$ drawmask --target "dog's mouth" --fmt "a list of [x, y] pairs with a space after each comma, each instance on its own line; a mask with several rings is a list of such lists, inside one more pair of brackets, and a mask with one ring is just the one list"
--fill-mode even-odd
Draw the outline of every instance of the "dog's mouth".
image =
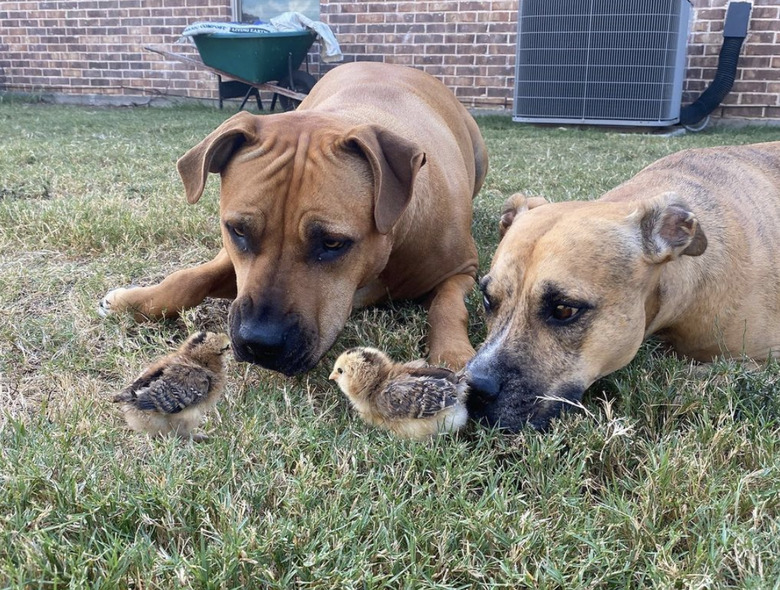
[[290, 376], [300, 375], [309, 371], [316, 366], [319, 359], [308, 354], [291, 351], [272, 351], [261, 347], [256, 349], [252, 344], [233, 344], [234, 358], [240, 362], [246, 362]]

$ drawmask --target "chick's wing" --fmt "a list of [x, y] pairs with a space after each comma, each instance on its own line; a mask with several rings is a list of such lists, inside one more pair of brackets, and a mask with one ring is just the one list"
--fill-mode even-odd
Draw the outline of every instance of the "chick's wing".
[[414, 365], [415, 361], [405, 364], [407, 368], [405, 372], [407, 373], [409, 377], [426, 377], [446, 380], [456, 384], [458, 380], [457, 374], [453, 371], [444, 367], [439, 367], [426, 365], [424, 366]]
[[417, 419], [431, 417], [457, 402], [456, 390], [454, 385], [449, 379], [427, 376], [408, 376], [395, 379], [389, 383], [378, 398], [377, 403], [378, 408], [387, 418], [396, 419], [410, 418]]
[[141, 410], [154, 410], [168, 414], [173, 414], [198, 403], [204, 399], [210, 390], [212, 380], [210, 372], [202, 368], [179, 364], [171, 364], [158, 373], [153, 379], [149, 379], [139, 388], [134, 391], [134, 405]]

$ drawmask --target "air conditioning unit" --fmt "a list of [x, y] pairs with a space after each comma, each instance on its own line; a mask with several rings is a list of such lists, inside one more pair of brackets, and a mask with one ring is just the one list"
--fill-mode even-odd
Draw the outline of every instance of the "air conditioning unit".
[[679, 120], [691, 7], [689, 0], [521, 0], [519, 9], [513, 120], [521, 122], [637, 126], [664, 126], [676, 124]]

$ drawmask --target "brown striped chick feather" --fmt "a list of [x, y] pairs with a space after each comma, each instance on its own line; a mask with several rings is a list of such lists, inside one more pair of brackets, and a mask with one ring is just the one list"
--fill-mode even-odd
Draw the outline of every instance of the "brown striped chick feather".
[[373, 348], [360, 347], [347, 350], [336, 361], [329, 378], [335, 381], [363, 420], [368, 423], [386, 429], [403, 438], [424, 439], [436, 434], [457, 431], [467, 423], [468, 415], [465, 405], [467, 390], [465, 380], [449, 369], [429, 366], [418, 361], [402, 364], [393, 362], [385, 353]]
[[193, 430], [200, 424], [208, 411], [214, 408], [224, 391], [226, 354], [230, 347], [228, 335], [209, 332], [198, 332], [190, 336], [176, 351], [157, 360], [141, 373], [137, 379], [113, 398], [113, 402], [118, 403], [127, 423], [133, 430], [155, 436], [175, 434], [181, 437], [190, 437], [200, 440], [206, 436], [192, 434]]

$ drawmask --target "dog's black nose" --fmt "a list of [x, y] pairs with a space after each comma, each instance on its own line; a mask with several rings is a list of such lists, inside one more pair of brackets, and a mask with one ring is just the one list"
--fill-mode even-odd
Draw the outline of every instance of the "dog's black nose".
[[467, 375], [467, 383], [470, 389], [469, 399], [474, 398], [474, 401], [478, 401], [484, 403], [490, 403], [496, 400], [500, 391], [500, 381], [490, 374], [477, 371], [470, 370]]
[[233, 345], [237, 355], [242, 359], [271, 368], [284, 352], [286, 337], [286, 327], [278, 322], [244, 322], [239, 327], [233, 338]]

